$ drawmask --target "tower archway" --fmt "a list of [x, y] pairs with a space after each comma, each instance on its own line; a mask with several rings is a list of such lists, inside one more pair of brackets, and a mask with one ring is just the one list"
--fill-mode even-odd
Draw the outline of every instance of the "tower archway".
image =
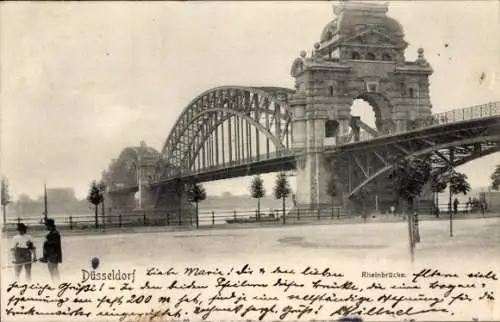
[[[394, 128], [393, 115], [393, 108], [389, 99], [381, 93], [367, 92], [354, 92], [352, 102], [350, 108], [350, 118], [359, 118], [358, 125], [361, 129], [362, 132], [372, 137], [392, 132]], [[351, 119], [351, 127], [355, 125]]]
[[362, 122], [366, 124], [372, 128], [377, 129], [377, 125], [376, 124], [379, 117], [378, 114], [380, 114], [377, 107], [372, 106], [371, 104], [360, 98], [356, 98], [353, 102], [351, 106], [350, 113], [351, 117], [359, 117]]

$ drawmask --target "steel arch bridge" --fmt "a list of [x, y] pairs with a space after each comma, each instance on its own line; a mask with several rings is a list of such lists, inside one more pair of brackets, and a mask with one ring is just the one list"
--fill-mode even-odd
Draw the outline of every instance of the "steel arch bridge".
[[258, 87], [224, 86], [206, 91], [194, 99], [183, 111], [167, 138], [161, 152], [161, 158], [165, 164], [172, 166], [161, 174], [161, 178], [168, 178], [213, 167], [238, 164], [252, 160], [257, 161], [288, 153], [291, 146], [292, 128], [291, 124], [292, 116], [287, 103], [287, 95], [293, 91], [289, 89], [276, 87]]
[[[222, 86], [205, 91], [190, 102], [178, 119], [167, 138], [161, 152], [146, 146], [125, 148], [117, 160], [113, 161], [105, 175], [111, 193], [125, 193], [129, 191], [138, 191], [141, 184], [137, 165], [141, 163], [143, 158], [155, 163], [154, 172], [149, 171], [147, 178], [142, 178], [142, 184], [146, 179], [150, 186], [157, 186], [175, 179], [204, 173], [211, 170], [221, 170], [240, 167], [246, 164], [269, 161], [271, 165], [276, 163], [276, 157], [291, 156], [292, 124], [292, 114], [287, 102], [288, 96], [294, 90], [277, 87], [262, 87]], [[271, 171], [280, 167], [279, 163], [272, 167]], [[295, 167], [291, 162], [287, 167], [291, 169]], [[224, 174], [221, 178], [226, 177], [231, 174]], [[142, 154], [148, 154], [147, 159]]]
[[[111, 194], [124, 194], [144, 189], [156, 193], [156, 206], [160, 197], [158, 191], [165, 185], [178, 184], [179, 180], [201, 182], [271, 172], [283, 171], [296, 169], [299, 155], [292, 147], [292, 114], [287, 102], [287, 95], [294, 91], [285, 88], [226, 86], [209, 90], [196, 97], [184, 110], [169, 134], [160, 153], [144, 144], [139, 147], [125, 148], [108, 172]], [[353, 199], [366, 186], [381, 180], [390, 168], [392, 159], [416, 156], [427, 158], [442, 172], [450, 166], [458, 166], [480, 157], [500, 151], [500, 101], [437, 114], [411, 131], [394, 134], [374, 135], [367, 132], [356, 138], [350, 133], [345, 137], [338, 139], [339, 144], [325, 148], [324, 155], [333, 167], [347, 170], [339, 172], [338, 179], [343, 196]]]

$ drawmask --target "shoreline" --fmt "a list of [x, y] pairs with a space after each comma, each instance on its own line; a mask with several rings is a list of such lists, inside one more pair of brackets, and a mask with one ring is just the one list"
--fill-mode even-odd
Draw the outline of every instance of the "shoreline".
[[[165, 233], [216, 230], [247, 229], [278, 227], [291, 227], [311, 225], [345, 225], [360, 224], [405, 222], [406, 218], [401, 216], [377, 215], [372, 214], [364, 220], [362, 216], [353, 216], [348, 218], [334, 219], [325, 218], [319, 220], [310, 218], [298, 221], [291, 216], [287, 217], [286, 223], [264, 222], [205, 225], [200, 225], [199, 229], [192, 226], [144, 226], [99, 228], [77, 229], [71, 230], [67, 227], [63, 226], [58, 229], [62, 236], [82, 236], [105, 235], [113, 235], [143, 233]], [[456, 220], [483, 219], [496, 218], [500, 217], [500, 213], [485, 213], [484, 217], [479, 214], [462, 215], [452, 218]], [[449, 220], [449, 215], [442, 215], [438, 218], [432, 215], [419, 215], [421, 221], [438, 221]], [[28, 231], [32, 237], [39, 237], [44, 236], [48, 232], [44, 229], [32, 229]], [[15, 229], [6, 230], [2, 226], [2, 234], [3, 238], [10, 238], [16, 234]]]

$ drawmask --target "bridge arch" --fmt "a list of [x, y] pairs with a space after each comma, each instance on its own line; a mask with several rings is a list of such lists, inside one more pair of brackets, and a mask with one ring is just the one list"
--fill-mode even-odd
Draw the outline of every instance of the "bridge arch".
[[153, 179], [154, 174], [158, 171], [156, 166], [159, 160], [159, 153], [153, 148], [149, 147], [143, 141], [139, 147], [128, 147], [122, 150], [118, 158], [113, 163], [110, 168], [109, 185], [111, 191], [122, 189], [128, 187], [136, 187], [140, 185], [140, 183], [148, 179], [148, 178]]
[[[215, 160], [208, 162], [210, 166], [224, 163], [224, 149], [220, 159], [222, 145], [227, 145], [224, 141], [224, 128], [220, 129], [225, 122], [242, 122], [241, 133], [227, 133], [226, 139], [233, 135], [233, 140], [245, 140], [243, 130], [251, 137], [254, 130], [256, 136], [262, 135], [267, 143], [267, 153], [269, 153], [269, 142], [278, 152], [287, 152], [291, 142], [291, 128], [292, 114], [287, 102], [288, 94], [294, 92], [289, 89], [277, 87], [260, 87], [222, 86], [205, 91], [190, 102], [181, 115], [170, 132], [162, 149], [161, 154], [162, 161], [173, 166], [170, 175], [184, 171], [190, 171], [195, 165], [195, 161], [200, 157], [208, 157], [199, 153], [205, 153], [205, 147], [210, 151], [210, 157]], [[255, 157], [255, 153], [246, 150], [246, 158]], [[222, 140], [218, 137], [220, 132], [222, 136]]]
[[112, 166], [111, 171], [110, 183], [109, 184], [111, 190], [118, 189], [129, 186], [133, 186], [137, 185], [137, 166], [139, 162], [139, 152], [137, 147], [128, 147], [123, 149], [118, 158]]

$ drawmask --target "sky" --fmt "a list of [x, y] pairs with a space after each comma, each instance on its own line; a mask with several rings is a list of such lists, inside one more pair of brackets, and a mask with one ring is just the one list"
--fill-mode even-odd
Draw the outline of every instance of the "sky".
[[[290, 66], [302, 49], [310, 52], [326, 24], [334, 18], [331, 2], [145, 2], [87, 2], [81, 3], [3, 2], [0, 6], [0, 167], [2, 174], [8, 177], [11, 192], [15, 196], [22, 193], [35, 197], [41, 194], [44, 182], [50, 187], [73, 187], [80, 198], [86, 195], [90, 181], [100, 178], [101, 172], [126, 146], [137, 146], [141, 140], [160, 151], [176, 119], [193, 98], [205, 90], [222, 85], [275, 86], [293, 88], [294, 81], [290, 74]], [[406, 60], [415, 60], [419, 46], [425, 49], [425, 56], [434, 68], [430, 88], [433, 113], [500, 100], [500, 48], [499, 44], [500, 10], [498, 1], [440, 1], [417, 2], [390, 2], [388, 14], [403, 25], [407, 40]], [[500, 157], [498, 153], [462, 166], [459, 170], [467, 174], [473, 187], [486, 187], [489, 183], [489, 176]], [[248, 192], [249, 179], [214, 182], [206, 185], [209, 195], [230, 191], [236, 194]], [[361, 105], [353, 107], [367, 118], [373, 117], [371, 107]], [[272, 176], [264, 176], [269, 191], [273, 181]], [[480, 82], [482, 72], [486, 78]]]

